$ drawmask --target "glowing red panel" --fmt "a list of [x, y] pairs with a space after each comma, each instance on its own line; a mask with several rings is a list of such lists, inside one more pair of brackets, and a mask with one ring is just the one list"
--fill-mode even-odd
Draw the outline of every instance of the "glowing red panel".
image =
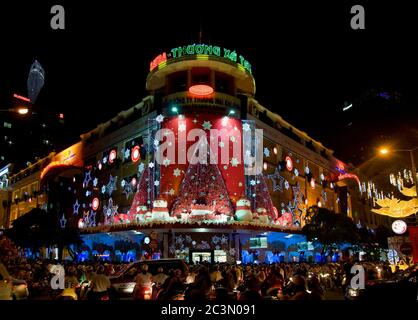
[[135, 146], [132, 150], [131, 155], [131, 159], [134, 163], [138, 161], [140, 158], [140, 150], [139, 146]]
[[202, 84], [198, 84], [200, 85], [194, 85], [189, 88], [189, 92], [194, 95], [198, 97], [204, 97], [212, 94], [214, 91], [212, 87], [208, 85]]
[[13, 94], [13, 97], [20, 100], [27, 102], [30, 102], [30, 99], [26, 97], [16, 94]]
[[94, 198], [92, 201], [92, 209], [95, 211], [99, 208], [100, 204], [100, 202], [98, 198]]
[[111, 150], [109, 156], [109, 163], [113, 163], [113, 162], [116, 158], [117, 157], [117, 153], [116, 150]]
[[292, 159], [288, 156], [286, 156], [285, 160], [286, 164], [286, 168], [288, 171], [292, 171], [293, 169], [293, 163]]

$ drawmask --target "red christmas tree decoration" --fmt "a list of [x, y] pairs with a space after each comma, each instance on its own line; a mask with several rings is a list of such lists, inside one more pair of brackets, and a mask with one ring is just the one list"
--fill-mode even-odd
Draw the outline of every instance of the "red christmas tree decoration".
[[128, 213], [129, 217], [133, 218], [132, 217], [139, 212], [137, 209], [139, 207], [145, 206], [149, 209], [153, 201], [152, 197], [154, 184], [153, 177], [149, 168], [148, 168], [143, 171], [139, 182], [137, 187], [137, 191], [135, 195], [130, 209]]
[[[223, 214], [229, 216], [233, 216], [234, 212], [226, 186], [217, 164], [212, 164], [210, 160], [211, 152], [206, 139], [207, 154], [206, 159], [206, 163], [201, 163], [204, 161], [199, 161], [195, 164], [189, 164], [180, 188], [180, 193], [173, 205], [172, 213], [177, 216], [183, 213], [191, 213], [192, 209], [192, 205], [200, 205], [209, 207], [214, 210], [214, 214]], [[195, 155], [198, 148], [196, 148]]]
[[258, 174], [255, 178], [255, 185], [251, 189], [252, 193], [250, 199], [251, 197], [253, 211], [256, 212], [258, 211], [256, 210], [261, 208], [265, 209], [267, 214], [274, 222], [278, 217], [275, 209], [274, 211], [274, 206], [269, 192], [268, 187], [262, 174]]

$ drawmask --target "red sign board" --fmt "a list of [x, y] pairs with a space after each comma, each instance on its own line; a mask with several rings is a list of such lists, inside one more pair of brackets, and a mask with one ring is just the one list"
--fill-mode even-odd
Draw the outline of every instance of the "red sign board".
[[412, 247], [413, 259], [414, 263], [418, 263], [418, 226], [413, 226], [409, 227], [408, 228], [409, 232], [409, 236]]

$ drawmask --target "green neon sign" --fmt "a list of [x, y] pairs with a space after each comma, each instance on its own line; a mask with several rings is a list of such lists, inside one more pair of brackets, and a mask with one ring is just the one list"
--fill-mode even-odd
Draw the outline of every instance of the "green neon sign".
[[[173, 59], [180, 58], [185, 56], [198, 55], [203, 55], [214, 56], [227, 59], [240, 65], [238, 66], [252, 74], [251, 65], [242, 55], [238, 55], [235, 50], [231, 50], [226, 48], [222, 48], [218, 46], [207, 45], [203, 44], [193, 44], [185, 46], [181, 46], [171, 49], [169, 53], [160, 55], [151, 63], [151, 70], [157, 67], [159, 63], [163, 62], [169, 59]], [[165, 59], [161, 59], [164, 55]]]

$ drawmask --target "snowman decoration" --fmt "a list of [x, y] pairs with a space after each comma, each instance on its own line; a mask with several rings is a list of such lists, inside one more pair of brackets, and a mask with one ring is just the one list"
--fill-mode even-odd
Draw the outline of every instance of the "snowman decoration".
[[152, 220], [168, 220], [170, 216], [169, 217], [168, 205], [166, 200], [162, 199], [156, 199], [158, 200], [154, 200], [153, 204], [152, 215]]
[[237, 221], [252, 221], [251, 203], [249, 199], [243, 198], [242, 198], [237, 201], [235, 216]]

